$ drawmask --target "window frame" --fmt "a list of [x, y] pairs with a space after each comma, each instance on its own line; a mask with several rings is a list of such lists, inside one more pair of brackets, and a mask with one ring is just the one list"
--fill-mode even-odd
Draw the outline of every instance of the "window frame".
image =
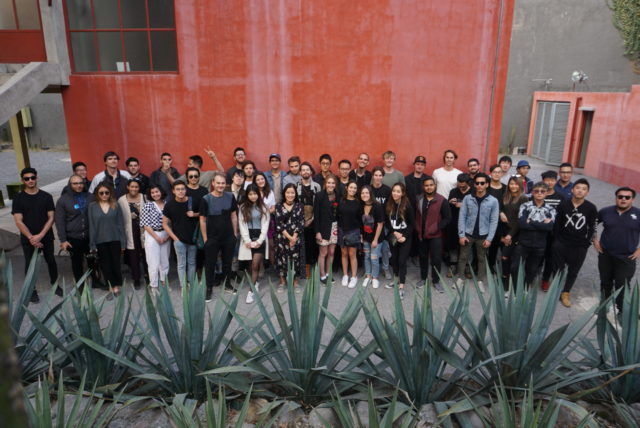
[[[180, 60], [177, 35], [178, 34], [177, 27], [175, 0], [173, 0], [173, 18], [174, 26], [170, 28], [156, 28], [148, 26], [150, 21], [149, 14], [149, 2], [154, 0], [144, 0], [145, 12], [145, 21], [146, 27], [133, 28], [123, 27], [123, 17], [121, 4], [122, 0], [117, 0], [119, 28], [96, 28], [96, 20], [94, 2], [99, 0], [88, 0], [91, 13], [92, 28], [86, 29], [71, 29], [70, 27], [67, 0], [62, 0], [69, 56], [72, 73], [78, 75], [129, 75], [152, 74], [180, 74]], [[98, 38], [98, 33], [119, 33], [121, 59], [126, 68], [127, 61], [125, 41], [125, 33], [137, 33], [141, 32], [146, 33], [146, 37], [148, 53], [149, 70], [136, 70], [126, 71], [102, 70], [100, 62], [100, 48]], [[154, 32], [163, 32], [174, 33], [176, 40], [176, 70], [153, 70], [153, 54], [151, 36]], [[97, 70], [89, 71], [77, 71], [76, 68], [71, 37], [72, 33], [91, 33]]]

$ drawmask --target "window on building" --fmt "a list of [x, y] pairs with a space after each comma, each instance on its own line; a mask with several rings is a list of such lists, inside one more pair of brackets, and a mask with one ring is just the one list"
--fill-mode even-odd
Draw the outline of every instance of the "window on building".
[[174, 0], [66, 0], [67, 27], [75, 72], [173, 72], [178, 71], [174, 6]]
[[38, 0], [0, 0], [0, 30], [40, 30], [40, 19], [38, 5]]

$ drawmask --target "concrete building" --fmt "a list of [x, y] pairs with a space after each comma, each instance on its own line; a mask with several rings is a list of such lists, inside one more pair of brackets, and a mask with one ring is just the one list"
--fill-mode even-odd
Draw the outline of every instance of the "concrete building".
[[41, 21], [31, 19], [31, 28], [0, 31], [0, 63], [28, 63], [0, 88], [0, 123], [7, 119], [44, 89], [62, 92], [71, 157], [88, 162], [92, 174], [102, 167], [102, 153], [109, 150], [140, 157], [145, 171], [156, 168], [161, 151], [173, 152], [177, 165], [184, 165], [188, 156], [210, 146], [219, 153], [223, 163], [230, 164], [232, 147], [244, 145], [250, 157], [264, 169], [269, 153], [296, 154], [314, 162], [323, 151], [339, 157], [352, 157], [366, 149], [378, 165], [381, 152], [391, 149], [398, 153], [399, 167], [407, 170], [417, 152], [429, 156], [429, 169], [439, 166], [443, 150], [455, 146], [462, 158], [477, 157], [485, 164], [495, 159], [498, 150], [514, 0], [457, 1], [453, 2], [386, 0], [263, 2], [249, 0], [230, 2], [177, 0], [122, 2], [24, 0], [21, 5], [36, 1]]
[[623, 55], [624, 51], [621, 36], [612, 23], [612, 15], [605, 0], [516, 0], [513, 21], [507, 86], [505, 100], [505, 106], [501, 127], [501, 150], [505, 152], [514, 147], [527, 147], [534, 91], [547, 91], [560, 92], [573, 90], [572, 73], [578, 69], [589, 75], [588, 81], [577, 85], [576, 90], [583, 92], [629, 92], [632, 84], [640, 84], [640, 76], [634, 73], [631, 64]]

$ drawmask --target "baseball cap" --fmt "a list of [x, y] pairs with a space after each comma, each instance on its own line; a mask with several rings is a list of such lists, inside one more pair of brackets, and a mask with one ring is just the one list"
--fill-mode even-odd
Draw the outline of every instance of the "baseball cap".
[[274, 158], [278, 158], [276, 159], [281, 160], [281, 158], [280, 154], [276, 153], [272, 153], [271, 155], [270, 153], [269, 160], [270, 160]]
[[530, 167], [530, 165], [528, 161], [526, 160], [520, 160], [517, 164], [517, 168], [525, 167]]
[[426, 164], [426, 158], [423, 156], [416, 156], [414, 160], [414, 164], [417, 163], [422, 163]]

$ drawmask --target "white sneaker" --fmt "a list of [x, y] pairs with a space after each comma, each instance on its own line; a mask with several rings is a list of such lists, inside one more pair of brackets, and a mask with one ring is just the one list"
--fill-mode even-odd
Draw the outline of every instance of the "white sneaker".
[[379, 288], [379, 280], [377, 278], [372, 280], [372, 288], [376, 289]]
[[349, 278], [348, 275], [343, 275], [341, 283], [342, 286], [348, 286], [349, 282]]
[[481, 293], [485, 293], [486, 290], [484, 286], [483, 281], [479, 281], [477, 282], [478, 286], [478, 287]]
[[461, 288], [464, 286], [465, 280], [461, 278], [458, 278], [455, 283], [456, 287]]
[[349, 282], [348, 284], [348, 288], [355, 288], [357, 284], [357, 277], [352, 277]]
[[371, 278], [370, 277], [366, 277], [363, 282], [362, 285], [363, 287], [367, 287], [370, 282], [371, 282]]
[[245, 302], [248, 304], [250, 304], [254, 302], [254, 293], [250, 291], [247, 294], [247, 296]]

